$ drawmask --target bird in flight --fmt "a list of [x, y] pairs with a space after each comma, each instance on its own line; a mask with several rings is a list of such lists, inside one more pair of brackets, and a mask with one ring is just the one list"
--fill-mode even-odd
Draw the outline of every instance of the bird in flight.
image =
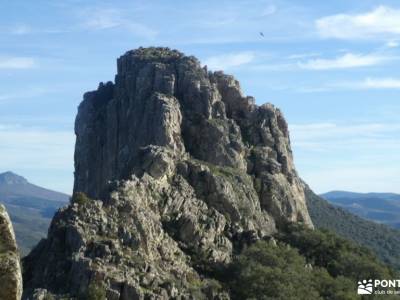
[[263, 32], [258, 33], [263, 37], [264, 37], [264, 36]]

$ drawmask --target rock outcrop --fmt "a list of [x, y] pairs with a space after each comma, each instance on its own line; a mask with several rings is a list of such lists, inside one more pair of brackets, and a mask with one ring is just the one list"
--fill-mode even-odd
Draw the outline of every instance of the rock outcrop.
[[20, 300], [22, 295], [22, 279], [19, 254], [11, 221], [4, 206], [0, 204], [0, 300]]
[[253, 98], [244, 96], [237, 81], [233, 77], [220, 72], [208, 72], [197, 59], [166, 48], [141, 48], [128, 52], [118, 59], [118, 71], [114, 83], [101, 83], [96, 91], [86, 93], [78, 111], [75, 126], [76, 137], [74, 199], [69, 207], [60, 210], [54, 218], [48, 235], [25, 260], [26, 297], [43, 297], [47, 293], [76, 297], [92, 293], [93, 289], [106, 295], [107, 299], [226, 299], [230, 296], [211, 277], [212, 270], [231, 261], [232, 255], [247, 243], [270, 236], [285, 222], [300, 222], [312, 227], [305, 202], [303, 187], [294, 167], [287, 124], [281, 112], [271, 104], [257, 106]]

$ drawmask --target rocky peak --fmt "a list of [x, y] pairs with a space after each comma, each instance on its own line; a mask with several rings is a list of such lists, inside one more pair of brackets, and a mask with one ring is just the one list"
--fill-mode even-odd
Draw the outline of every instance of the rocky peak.
[[108, 193], [108, 183], [116, 180], [129, 178], [133, 174], [141, 175], [145, 170], [140, 166], [143, 155], [153, 157], [156, 146], [171, 150], [174, 155], [186, 155], [216, 165], [243, 169], [250, 175], [257, 171], [252, 158], [259, 152], [269, 152], [269, 159], [276, 162], [275, 167], [281, 171], [290, 181], [295, 173], [286, 122], [281, 112], [270, 104], [257, 106], [253, 97], [247, 97], [243, 95], [238, 81], [232, 76], [219, 72], [212, 73], [201, 67], [199, 61], [193, 57], [188, 57], [177, 51], [166, 48], [141, 48], [128, 52], [118, 59], [118, 72], [114, 83], [100, 84], [98, 90], [86, 94], [79, 110], [76, 122], [77, 145], [75, 157], [76, 177], [74, 190], [83, 192], [95, 198]]
[[28, 182], [25, 178], [14, 173], [10, 171], [6, 171], [8, 172], [1, 173], [0, 176], [0, 184], [11, 185], [21, 185], [28, 184]]
[[4, 206], [0, 204], [0, 299], [15, 300], [20, 300], [22, 295], [22, 277], [21, 273], [19, 252], [16, 243], [15, 236], [11, 221]]
[[100, 281], [109, 299], [145, 299], [191, 298], [225, 299], [229, 296], [223, 291], [210, 290], [206, 269], [230, 262], [235, 252], [247, 243], [269, 236], [278, 230], [281, 223], [300, 222], [312, 227], [305, 202], [303, 187], [294, 167], [287, 124], [281, 112], [271, 104], [256, 105], [253, 97], [243, 95], [238, 81], [232, 76], [219, 72], [210, 72], [195, 58], [167, 48], [140, 48], [129, 52], [118, 59], [118, 72], [113, 83], [101, 83], [97, 90], [85, 94], [76, 119], [75, 177], [74, 192], [80, 198], [57, 214], [49, 231], [49, 237], [38, 246], [26, 260], [26, 280], [29, 292], [41, 288], [59, 294], [84, 295], [91, 284]]

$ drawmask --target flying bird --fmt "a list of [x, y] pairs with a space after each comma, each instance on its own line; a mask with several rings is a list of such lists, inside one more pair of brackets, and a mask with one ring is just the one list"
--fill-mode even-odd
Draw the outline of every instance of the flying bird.
[[264, 37], [264, 36], [263, 32], [258, 33], [263, 37]]

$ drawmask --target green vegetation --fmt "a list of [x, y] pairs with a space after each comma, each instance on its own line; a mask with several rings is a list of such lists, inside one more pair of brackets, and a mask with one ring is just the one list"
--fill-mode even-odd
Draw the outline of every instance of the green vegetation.
[[309, 262], [316, 266], [326, 268], [329, 273], [334, 276], [342, 275], [356, 280], [360, 278], [392, 278], [395, 274], [390, 269], [378, 260], [374, 254], [367, 248], [361, 247], [326, 230], [313, 230], [302, 227], [298, 225], [288, 225], [279, 235], [280, 240], [298, 249], [300, 254], [304, 256]]
[[[283, 299], [287, 300], [302, 299], [306, 300], [321, 299], [361, 299], [356, 293], [358, 280], [366, 278], [396, 278], [396, 274], [386, 266], [381, 263], [370, 251], [351, 242], [338, 237], [332, 233], [325, 231], [311, 230], [298, 225], [287, 225], [276, 237], [278, 243], [260, 241], [246, 248], [241, 254], [236, 257], [231, 265], [221, 278], [230, 290], [233, 299]], [[372, 295], [368, 297], [374, 300], [376, 296]], [[389, 295], [384, 297], [391, 299]]]
[[241, 171], [241, 170], [227, 166], [219, 166], [215, 164], [209, 163], [209, 162], [193, 158], [189, 159], [195, 164], [207, 166], [214, 175], [218, 175], [224, 177], [229, 177], [234, 178], [237, 176], [241, 177], [247, 175], [246, 173]]
[[88, 287], [88, 289], [86, 293], [85, 300], [106, 300], [106, 292], [105, 288], [101, 283], [95, 282], [91, 282]]
[[55, 300], [55, 297], [52, 295], [48, 293], [44, 296], [44, 300]]
[[312, 275], [312, 271], [304, 269], [305, 263], [305, 259], [297, 253], [295, 249], [289, 248], [282, 244], [275, 247], [265, 242], [258, 242], [245, 250], [233, 263], [232, 269], [234, 277], [230, 284], [232, 294], [235, 299], [295, 299], [316, 299], [319, 293], [313, 288]]
[[228, 127], [228, 123], [226, 120], [222, 119], [214, 118], [211, 119], [210, 119], [206, 121], [211, 126], [219, 128], [217, 127], [224, 127], [222, 128]]
[[323, 199], [313, 193], [310, 189], [306, 188], [306, 197], [308, 209], [312, 220], [316, 228], [323, 229], [327, 229], [334, 232], [338, 235], [342, 237], [353, 241], [372, 250], [379, 258], [383, 262], [395, 269], [400, 271], [400, 252], [398, 251], [400, 243], [400, 231], [380, 224], [365, 220], [350, 213], [341, 208], [333, 206]]
[[77, 203], [80, 206], [82, 206], [89, 202], [90, 200], [90, 199], [85, 193], [81, 192], [76, 192], [71, 199], [72, 204], [73, 203]]
[[254, 179], [254, 183], [253, 184], [254, 188], [256, 191], [256, 192], [260, 194], [262, 191], [262, 182], [260, 178], [255, 177]]

